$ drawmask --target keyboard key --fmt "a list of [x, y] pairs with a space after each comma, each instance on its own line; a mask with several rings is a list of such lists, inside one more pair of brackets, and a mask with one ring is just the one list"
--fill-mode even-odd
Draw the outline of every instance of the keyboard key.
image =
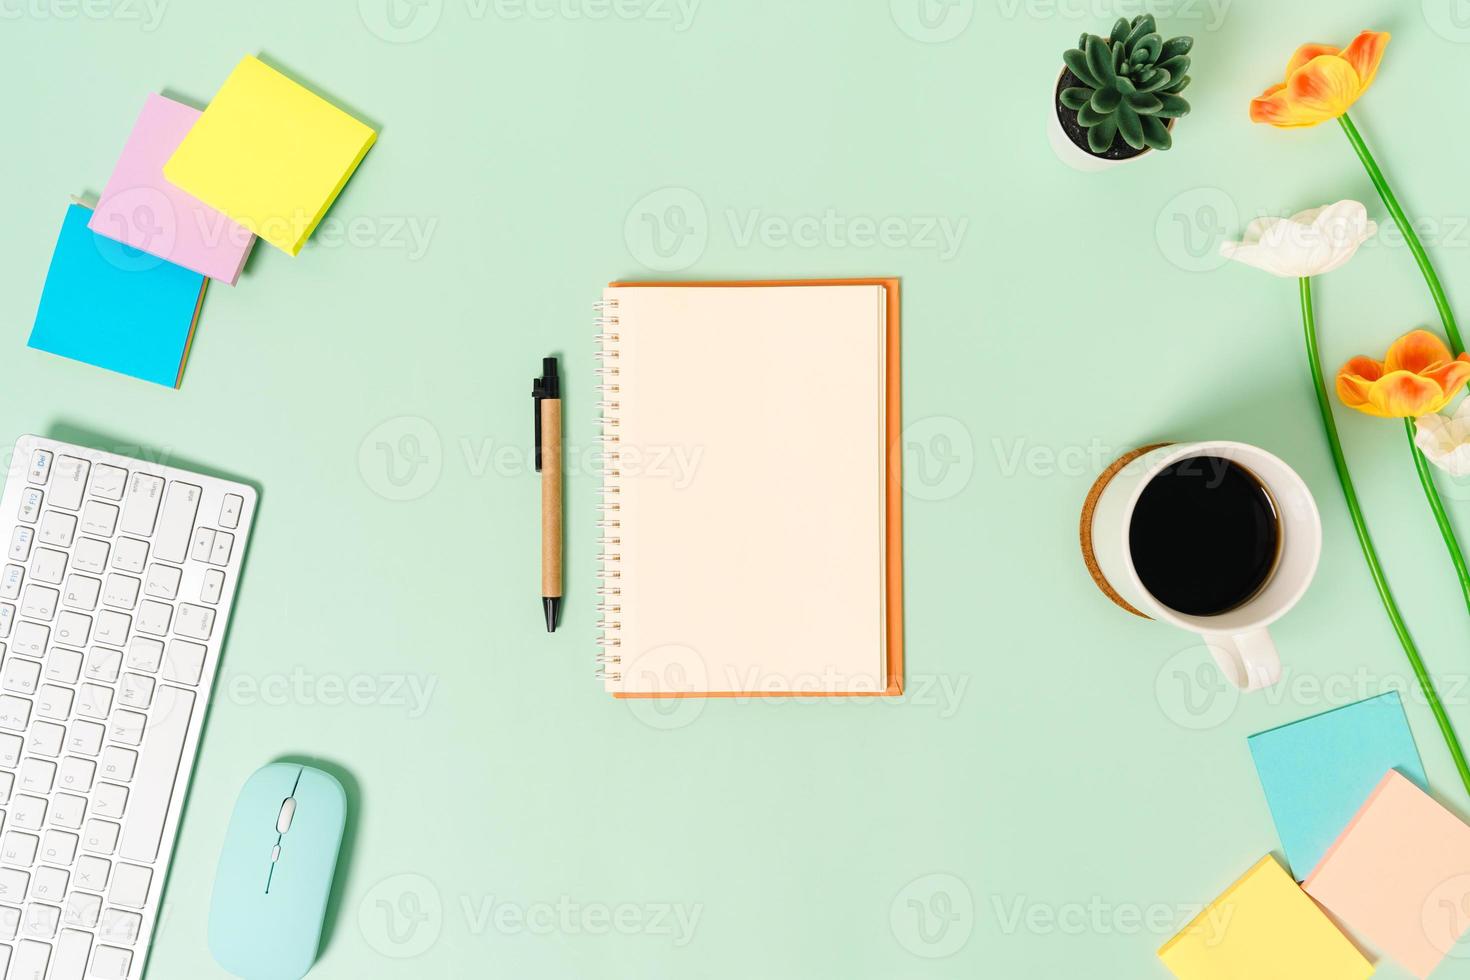
[[151, 869], [126, 863], [118, 863], [113, 873], [113, 880], [108, 895], [108, 903], [128, 908], [141, 909], [146, 901], [152, 876]]
[[106, 568], [109, 551], [109, 545], [105, 542], [93, 538], [83, 537], [78, 541], [73, 553], [73, 564], [76, 569], [94, 574], [101, 574]]
[[165, 561], [182, 562], [187, 552], [202, 491], [199, 487], [177, 481], [170, 484], [160, 517], [154, 543], [154, 554]]
[[[62, 760], [58, 772], [57, 784], [62, 789], [84, 794], [91, 788], [97, 764], [89, 760], [68, 756]], [[58, 794], [57, 800], [61, 800], [61, 794]]]
[[[14, 785], [15, 777], [13, 773], [0, 771], [0, 806], [8, 803], [11, 796]], [[9, 738], [14, 738], [17, 736], [3, 736]]]
[[21, 615], [33, 619], [49, 622], [55, 614], [60, 597], [59, 591], [45, 586], [32, 585], [27, 587], [20, 608]]
[[39, 844], [39, 838], [31, 834], [8, 831], [0, 842], [0, 856], [7, 864], [28, 867], [33, 864]]
[[147, 537], [153, 534], [165, 480], [148, 474], [134, 473], [128, 482], [125, 492], [121, 528], [125, 534]]
[[70, 688], [47, 684], [42, 686], [36, 697], [35, 703], [37, 714], [41, 717], [65, 721], [70, 715], [75, 694]]
[[24, 746], [23, 740], [20, 736], [11, 734], [0, 734], [0, 765], [10, 769], [18, 765]]
[[67, 793], [57, 793], [51, 807], [51, 824], [70, 830], [76, 830], [80, 828], [85, 817], [87, 808], [87, 800], [83, 797]]
[[98, 501], [89, 501], [84, 508], [82, 516], [82, 532], [105, 538], [111, 537], [115, 531], [119, 515], [119, 508], [114, 505]]
[[173, 566], [154, 563], [149, 566], [148, 573], [144, 590], [148, 595], [168, 600], [176, 599], [182, 574], [182, 569]]
[[122, 499], [128, 475], [128, 470], [106, 464], [98, 463], [93, 469], [91, 488], [91, 494], [108, 500], [117, 501]]
[[56, 642], [76, 647], [84, 647], [89, 640], [92, 623], [92, 618], [86, 615], [69, 611], [64, 611], [58, 616], [55, 636]]
[[27, 749], [31, 753], [51, 758], [60, 757], [62, 745], [67, 733], [66, 727], [49, 722], [37, 721], [31, 727], [27, 737]]
[[44, 486], [49, 478], [54, 455], [51, 451], [38, 449], [34, 452], [26, 479], [31, 483]]
[[77, 526], [77, 517], [49, 509], [43, 516], [38, 526], [37, 537], [44, 544], [52, 545], [59, 548], [70, 548], [74, 540]]
[[29, 903], [24, 910], [21, 930], [22, 934], [35, 939], [50, 939], [55, 935], [61, 912], [60, 907], [36, 903]]
[[137, 760], [137, 753], [131, 750], [115, 746], [108, 746], [101, 756], [101, 771], [106, 778], [119, 781], [127, 781], [131, 779], [135, 771]]
[[41, 852], [44, 860], [65, 865], [71, 864], [75, 857], [79, 838], [76, 834], [55, 830], [47, 830], [44, 836]]
[[26, 488], [22, 493], [20, 510], [18, 516], [21, 521], [32, 524], [36, 522], [40, 514], [45, 497], [43, 491], [33, 488]]
[[207, 650], [203, 645], [182, 640], [174, 640], [169, 643], [163, 666], [163, 679], [197, 686], [202, 674], [202, 668]]
[[77, 712], [79, 716], [101, 719], [105, 719], [111, 710], [113, 698], [113, 692], [111, 688], [93, 684], [83, 684], [79, 691], [77, 702]]
[[[83, 846], [88, 852], [107, 854], [112, 854], [116, 848], [120, 829], [117, 823], [95, 819], [91, 819], [87, 821], [82, 840]], [[114, 877], [114, 889], [117, 876], [115, 872]]]
[[136, 604], [141, 586], [141, 580], [132, 576], [115, 573], [108, 575], [102, 597], [102, 602], [106, 605], [124, 609], [132, 609]]
[[217, 604], [222, 596], [225, 580], [225, 573], [217, 569], [209, 569], [205, 572], [201, 588], [201, 600], [206, 603]]
[[52, 506], [71, 511], [77, 510], [84, 496], [87, 479], [90, 471], [90, 462], [63, 454], [58, 460], [51, 480], [50, 495], [50, 502]]
[[92, 937], [89, 933], [70, 929], [63, 929], [58, 939], [48, 980], [81, 980], [92, 944]]
[[26, 699], [8, 695], [0, 696], [0, 729], [16, 732], [23, 732], [26, 728], [30, 718], [31, 708], [31, 702]]
[[212, 608], [185, 603], [181, 603], [178, 608], [178, 612], [175, 630], [179, 635], [207, 641], [210, 637], [216, 613]]
[[146, 565], [148, 554], [148, 546], [146, 542], [124, 537], [117, 539], [113, 562], [113, 566], [118, 569], [134, 573], [142, 573]]
[[50, 902], [60, 902], [66, 893], [69, 876], [68, 872], [59, 868], [43, 866], [37, 869], [34, 875], [31, 893], [31, 897]]
[[16, 614], [15, 605], [7, 603], [0, 603], [0, 638], [4, 638], [9, 636], [12, 630]]
[[147, 716], [138, 712], [125, 710], [118, 710], [113, 716], [112, 720], [111, 735], [112, 740], [126, 745], [135, 746], [141, 744], [147, 721]]
[[[140, 604], [137, 611], [137, 628], [140, 633], [156, 636], [167, 635], [173, 614], [173, 608], [166, 604], [144, 599]], [[186, 632], [180, 627], [180, 633]], [[193, 636], [192, 632], [184, 634]]]
[[12, 657], [5, 663], [3, 677], [0, 681], [0, 688], [8, 692], [27, 695], [34, 694], [37, 688], [42, 665], [36, 662]]
[[[127, 665], [130, 669], [156, 673], [163, 658], [164, 643], [158, 640], [140, 636], [134, 638], [129, 647]], [[111, 677], [105, 679], [115, 682], [117, 675], [115, 670]]]
[[69, 925], [88, 929], [93, 928], [99, 923], [102, 907], [102, 900], [100, 896], [74, 891], [68, 899], [63, 921]]
[[13, 529], [7, 557], [13, 560], [26, 561], [29, 557], [31, 546], [35, 537], [34, 529], [24, 526], [18, 526]]
[[201, 527], [194, 534], [190, 557], [197, 561], [208, 562], [214, 546], [215, 530], [205, 527]]
[[[51, 954], [51, 947], [48, 943], [25, 939], [16, 944], [9, 971], [6, 975], [7, 980], [44, 980], [47, 976], [47, 968]], [[122, 975], [115, 980], [126, 980]]]
[[121, 651], [95, 647], [88, 657], [86, 675], [91, 680], [110, 683], [116, 681], [119, 675], [122, 661], [122, 655]]
[[15, 599], [19, 597], [22, 584], [24, 580], [24, 567], [9, 563], [0, 573], [0, 598], [9, 599]]
[[237, 529], [243, 507], [243, 498], [235, 494], [227, 494], [223, 500], [219, 521], [221, 526], [230, 529]]
[[214, 542], [209, 560], [212, 565], [228, 565], [233, 546], [234, 536], [226, 531], [217, 531], [215, 535]]
[[89, 976], [101, 980], [127, 980], [132, 957], [131, 951], [100, 944], [94, 955]]
[[100, 724], [83, 720], [78, 720], [73, 722], [70, 728], [67, 744], [68, 750], [86, 756], [96, 756], [100, 750], [106, 731], [105, 727]]
[[149, 750], [141, 759], [132, 784], [130, 811], [118, 851], [124, 859], [151, 862], [157, 859], [161, 837], [168, 814], [183, 745], [187, 736], [195, 698], [194, 692], [165, 685], [157, 692], [153, 727], [149, 734]]
[[122, 818], [128, 797], [128, 788], [106, 782], [99, 784], [93, 796], [92, 810], [95, 815], [117, 820]]
[[50, 794], [54, 781], [57, 767], [54, 763], [38, 759], [26, 759], [18, 771], [20, 786], [26, 793], [37, 794]]
[[83, 855], [76, 861], [76, 887], [97, 891], [101, 891], [106, 885], [110, 870], [110, 862], [105, 859], [90, 855]]
[[141, 923], [141, 916], [135, 913], [109, 908], [103, 914], [99, 929], [102, 940], [130, 945], [135, 943], [138, 937]]
[[63, 683], [75, 683], [81, 666], [82, 656], [79, 652], [58, 648], [51, 649], [46, 658], [44, 672], [46, 679]]
[[44, 654], [49, 641], [50, 629], [42, 625], [22, 622], [15, 627], [14, 633], [11, 643], [11, 650], [15, 653], [25, 656], [40, 658]]
[[132, 622], [132, 617], [113, 610], [104, 609], [98, 614], [95, 638], [97, 642], [119, 647], [126, 644]]
[[67, 564], [67, 555], [63, 552], [45, 548], [38, 548], [31, 563], [30, 572], [32, 579], [44, 583], [56, 585], [61, 583], [65, 575]]
[[28, 889], [30, 876], [24, 872], [8, 868], [0, 869], [0, 902], [15, 903], [22, 901]]
[[153, 678], [140, 674], [128, 673], [123, 675], [118, 691], [119, 704], [145, 711], [151, 703], [155, 684]]
[[24, 830], [40, 830], [44, 823], [47, 803], [45, 799], [24, 794], [17, 794], [10, 807], [10, 818], [11, 826]]
[[[18, 933], [21, 920], [21, 909], [7, 906], [0, 906], [0, 940], [10, 941], [14, 939]], [[8, 951], [10, 947], [0, 947]]]
[[73, 574], [67, 578], [64, 601], [67, 606], [87, 611], [95, 610], [102, 586], [102, 580], [83, 575]]
[[19, 615], [48, 623], [55, 614], [61, 595], [58, 590], [43, 586], [29, 585], [19, 605]]

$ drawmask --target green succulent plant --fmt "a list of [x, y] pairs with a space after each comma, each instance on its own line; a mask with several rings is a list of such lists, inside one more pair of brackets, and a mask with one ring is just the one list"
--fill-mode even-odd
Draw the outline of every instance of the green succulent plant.
[[1193, 37], [1183, 36], [1166, 40], [1158, 33], [1153, 15], [1142, 15], [1130, 21], [1120, 17], [1107, 38], [1083, 33], [1076, 48], [1064, 52], [1064, 63], [1082, 85], [1066, 88], [1059, 94], [1062, 105], [1077, 112], [1078, 123], [1087, 131], [1088, 146], [1094, 154], [1105, 154], [1119, 136], [1134, 150], [1171, 148], [1172, 140], [1166, 121], [1186, 115], [1191, 107], [1180, 94], [1192, 81], [1188, 73]]

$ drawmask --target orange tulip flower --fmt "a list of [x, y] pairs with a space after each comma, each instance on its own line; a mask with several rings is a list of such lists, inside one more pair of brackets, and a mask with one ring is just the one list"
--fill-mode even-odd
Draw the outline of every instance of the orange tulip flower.
[[1417, 417], [1441, 410], [1470, 379], [1470, 353], [1455, 357], [1437, 336], [1423, 329], [1410, 332], [1393, 343], [1383, 362], [1361, 356], [1349, 360], [1338, 372], [1336, 386], [1340, 399], [1348, 406], [1373, 416], [1389, 418]]
[[1271, 87], [1251, 102], [1250, 111], [1252, 121], [1282, 128], [1307, 127], [1341, 117], [1372, 84], [1390, 37], [1386, 32], [1364, 31], [1345, 49], [1319, 44], [1306, 44], [1298, 48], [1288, 65], [1284, 82]]

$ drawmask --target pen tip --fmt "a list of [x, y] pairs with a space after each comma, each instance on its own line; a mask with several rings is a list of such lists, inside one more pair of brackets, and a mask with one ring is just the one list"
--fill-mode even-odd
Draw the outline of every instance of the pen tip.
[[543, 604], [546, 622], [547, 632], [550, 633], [555, 632], [561, 600], [560, 597], [543, 597]]

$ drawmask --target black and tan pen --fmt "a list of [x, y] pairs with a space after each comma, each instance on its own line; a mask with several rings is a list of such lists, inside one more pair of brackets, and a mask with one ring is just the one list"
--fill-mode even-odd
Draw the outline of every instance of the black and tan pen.
[[535, 408], [535, 467], [542, 477], [542, 602], [548, 632], [555, 632], [563, 595], [562, 571], [563, 533], [563, 451], [560, 384], [556, 357], [545, 357], [543, 361], [543, 375], [533, 381], [533, 397]]

